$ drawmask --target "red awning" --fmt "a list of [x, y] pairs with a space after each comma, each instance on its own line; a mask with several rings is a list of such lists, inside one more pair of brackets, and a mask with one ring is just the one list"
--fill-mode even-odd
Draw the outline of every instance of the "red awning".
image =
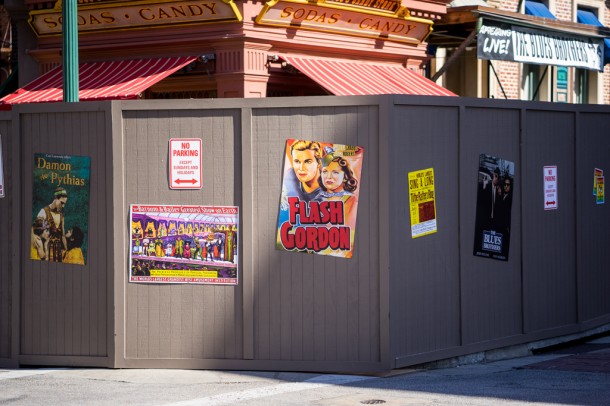
[[428, 95], [447, 96], [456, 96], [455, 94], [440, 86], [428, 79], [410, 70], [399, 65], [379, 64], [372, 64], [361, 62], [335, 59], [289, 56], [280, 57], [334, 95], [367, 95], [390, 94]]
[[[141, 92], [195, 60], [197, 57], [172, 57], [166, 58], [142, 59], [79, 63], [79, 100], [86, 101], [116, 99], [136, 99]], [[62, 66], [58, 66], [17, 91], [2, 98], [0, 103], [7, 105], [26, 103], [49, 102], [58, 102], [63, 100], [63, 73]]]

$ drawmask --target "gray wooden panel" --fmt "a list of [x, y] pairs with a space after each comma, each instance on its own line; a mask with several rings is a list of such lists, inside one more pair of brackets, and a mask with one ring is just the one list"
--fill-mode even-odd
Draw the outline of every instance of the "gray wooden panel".
[[[19, 238], [21, 255], [21, 350], [29, 363], [47, 356], [106, 355], [114, 319], [106, 313], [116, 303], [117, 360], [125, 367], [196, 367], [293, 370], [358, 370], [384, 367], [388, 343], [401, 366], [579, 331], [606, 322], [610, 314], [609, 279], [604, 254], [610, 238], [608, 204], [596, 205], [592, 199], [593, 167], [608, 170], [608, 143], [609, 113], [607, 107], [555, 105], [512, 101], [387, 96], [378, 98], [306, 98], [188, 102], [130, 104], [117, 126], [114, 147], [125, 155], [112, 157], [105, 138], [110, 121], [102, 112], [82, 111], [87, 104], [41, 112], [21, 115], [21, 169], [24, 201], [16, 228], [28, 233], [31, 214], [33, 152], [46, 152], [92, 156], [90, 227], [93, 231], [88, 269], [84, 273], [74, 267], [30, 261], [27, 238]], [[240, 286], [142, 285], [127, 283], [127, 245], [108, 241], [126, 233], [128, 226], [127, 206], [132, 203], [187, 204], [248, 206], [250, 235], [240, 234], [242, 249], [247, 244], [247, 279], [240, 275]], [[304, 138], [365, 146], [354, 259], [345, 259], [276, 251], [275, 240], [285, 139]], [[473, 257], [478, 161], [481, 152], [516, 162], [516, 171], [509, 262]], [[170, 137], [199, 137], [203, 138], [204, 188], [200, 191], [170, 191], [167, 182], [167, 144]], [[435, 168], [438, 233], [411, 240], [406, 176], [409, 170]], [[541, 165], [557, 163], [560, 170], [560, 211], [541, 214]], [[5, 340], [4, 294], [0, 299], [0, 351], [12, 351]], [[120, 295], [112, 304], [114, 292], [106, 288], [114, 273], [118, 276], [115, 287]], [[6, 290], [3, 259], [0, 255], [0, 294]], [[114, 209], [107, 207], [111, 186], [116, 193]], [[252, 134], [252, 150], [240, 144]], [[113, 163], [119, 172], [113, 174], [104, 165]], [[575, 143], [570, 135], [573, 128], [579, 132]], [[251, 113], [252, 123], [238, 123]], [[384, 110], [394, 102], [399, 102], [392, 112]], [[253, 163], [242, 168], [243, 156]], [[569, 235], [576, 233], [575, 249]], [[7, 244], [0, 235], [0, 249]], [[241, 291], [248, 288], [247, 302]]]
[[3, 359], [10, 360], [13, 356], [12, 340], [13, 332], [12, 328], [13, 322], [13, 282], [14, 268], [11, 264], [12, 256], [11, 254], [16, 247], [11, 231], [15, 215], [13, 205], [14, 194], [18, 192], [12, 183], [13, 175], [12, 167], [13, 161], [11, 153], [15, 140], [12, 134], [11, 121], [4, 118], [0, 121], [0, 140], [2, 152], [2, 162], [4, 193], [5, 198], [0, 198], [0, 230], [5, 230], [0, 235], [0, 254], [0, 366]]
[[[378, 108], [374, 106], [353, 106], [349, 107], [318, 107], [259, 109], [253, 111], [253, 204], [255, 241], [253, 245], [254, 281], [254, 357], [258, 360], [279, 360], [376, 362], [380, 361], [378, 247], [378, 164]], [[354, 258], [348, 259], [275, 250], [275, 243], [282, 179], [282, 171], [285, 143], [288, 138], [295, 138], [361, 146], [365, 148], [364, 162], [360, 187]]]
[[[525, 123], [522, 142], [522, 158], [523, 234], [523, 290], [524, 328], [526, 333], [544, 330], [556, 327], [577, 323], [576, 282], [576, 251], [574, 186], [575, 158], [574, 152], [575, 140], [575, 114], [570, 112], [561, 112], [529, 110], [525, 114]], [[558, 210], [544, 210], [544, 189], [543, 166], [557, 165], [558, 175]]]
[[[389, 142], [390, 154], [390, 228], [391, 275], [390, 280], [392, 327], [397, 331], [393, 335], [396, 341], [397, 357], [435, 351], [460, 345], [459, 270], [459, 252], [457, 207], [459, 202], [458, 137], [458, 108], [409, 105], [399, 105], [394, 110], [394, 130]], [[434, 168], [435, 184], [437, 233], [412, 239], [409, 198], [408, 172]]]
[[[239, 136], [239, 110], [152, 110], [143, 111], [124, 111], [124, 132], [125, 202], [127, 211], [130, 204], [168, 204], [224, 206], [240, 206], [241, 194], [235, 173], [241, 173], [239, 145], [235, 144]], [[242, 357], [243, 345], [241, 311], [237, 303], [242, 303], [240, 286], [146, 284], [126, 283], [125, 294], [125, 357], [133, 359], [164, 359], [168, 358], [207, 359], [238, 359]], [[202, 138], [202, 150], [203, 186], [201, 190], [169, 190], [168, 171], [168, 147], [170, 138]], [[122, 277], [127, 278], [127, 263]]]
[[[461, 122], [460, 135], [460, 182], [460, 244], [462, 345], [469, 344], [522, 334], [521, 275], [521, 251], [520, 247], [521, 221], [520, 203], [521, 195], [521, 172], [519, 143], [520, 139], [520, 110], [498, 108], [490, 109], [472, 107], [466, 109], [460, 117]], [[474, 256], [473, 252], [479, 163], [479, 157], [482, 153], [515, 162], [515, 172], [512, 210], [509, 261], [502, 261]]]
[[607, 291], [610, 284], [610, 275], [607, 255], [610, 244], [610, 201], [607, 195], [609, 190], [607, 183], [605, 189], [606, 195], [604, 204], [596, 204], [592, 190], [594, 173], [594, 168], [602, 169], [606, 178], [610, 178], [610, 114], [591, 113], [582, 113], [577, 117], [576, 162], [576, 198], [578, 226], [576, 231], [577, 235], [579, 307], [579, 321], [583, 322], [592, 320], [610, 313], [610, 296]]
[[[111, 212], [107, 206], [106, 193], [108, 174], [106, 170], [106, 154], [107, 142], [104, 111], [67, 113], [57, 112], [21, 114], [20, 119], [22, 141], [21, 168], [23, 182], [22, 228], [25, 238], [22, 245], [21, 302], [21, 355], [81, 356], [102, 357], [108, 355], [108, 293], [106, 289], [109, 276], [106, 220]], [[90, 156], [91, 160], [88, 247], [87, 265], [83, 266], [30, 260], [29, 235], [33, 214], [32, 197], [33, 158], [35, 153]], [[79, 210], [67, 201], [66, 210]]]

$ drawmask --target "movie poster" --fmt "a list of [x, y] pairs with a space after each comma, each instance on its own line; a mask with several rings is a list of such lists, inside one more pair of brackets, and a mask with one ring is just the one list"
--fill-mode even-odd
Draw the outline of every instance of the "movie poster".
[[512, 203], [514, 188], [514, 178], [515, 168], [513, 162], [481, 153], [479, 161], [478, 185], [474, 246], [473, 255], [507, 261], [509, 253]]
[[594, 173], [593, 192], [593, 196], [597, 196], [598, 192], [598, 178], [604, 175], [604, 174], [603, 170], [598, 168], [594, 168]]
[[604, 204], [605, 202], [604, 174], [604, 170], [595, 167], [594, 172], [594, 179], [593, 194], [596, 198], [596, 204]]
[[236, 285], [238, 281], [238, 208], [231, 206], [220, 206], [136, 205], [130, 207], [131, 218], [130, 227], [130, 264], [129, 281], [143, 283], [178, 283]]
[[90, 177], [90, 157], [84, 156], [72, 156], [45, 154], [36, 153], [34, 157], [33, 184], [33, 196], [30, 258], [34, 260], [42, 260], [82, 265], [86, 264], [88, 253], [88, 228]]
[[438, 232], [437, 231], [434, 179], [434, 171], [432, 167], [428, 169], [408, 172], [410, 210], [411, 228], [412, 238], [416, 238]]
[[604, 204], [605, 202], [605, 193], [604, 180], [604, 176], [598, 176], [596, 180], [596, 187], [597, 191], [596, 200], [596, 204]]
[[276, 245], [278, 249], [349, 258], [353, 256], [358, 200], [364, 151], [362, 147], [303, 140], [289, 139], [286, 144], [284, 169]]

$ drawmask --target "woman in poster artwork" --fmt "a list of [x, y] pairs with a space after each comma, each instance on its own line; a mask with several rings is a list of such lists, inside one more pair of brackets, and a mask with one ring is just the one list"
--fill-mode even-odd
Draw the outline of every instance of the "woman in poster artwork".
[[[329, 147], [325, 147], [326, 154], [322, 160], [322, 168], [320, 178], [320, 183], [322, 190], [320, 194], [323, 200], [334, 201], [339, 200], [343, 202], [345, 220], [345, 224], [355, 229], [357, 209], [356, 211], [358, 197], [357, 196], [358, 180], [355, 176], [354, 172], [348, 159], [340, 154], [336, 153]], [[351, 239], [350, 244], [353, 248], [353, 239], [354, 233], [351, 233]]]
[[[354, 213], [353, 209], [357, 199], [355, 193], [358, 186], [358, 181], [355, 176], [348, 159], [342, 156], [336, 156], [334, 152], [329, 146], [325, 148], [327, 153], [322, 161], [322, 169], [320, 177], [320, 183], [323, 190], [321, 194], [324, 200], [342, 200], [344, 203], [344, 212], [349, 215]], [[352, 221], [347, 220], [347, 224], [353, 224]]]
[[66, 231], [67, 246], [67, 250], [63, 253], [63, 262], [66, 263], [83, 265], [85, 264], [82, 250], [82, 246], [84, 241], [84, 233], [79, 227], [75, 226]]

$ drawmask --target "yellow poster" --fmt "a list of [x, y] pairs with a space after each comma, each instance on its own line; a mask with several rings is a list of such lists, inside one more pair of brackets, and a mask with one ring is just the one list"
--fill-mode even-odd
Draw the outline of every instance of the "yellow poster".
[[434, 181], [434, 172], [432, 168], [416, 171], [408, 173], [410, 209], [411, 227], [412, 239], [437, 232]]

